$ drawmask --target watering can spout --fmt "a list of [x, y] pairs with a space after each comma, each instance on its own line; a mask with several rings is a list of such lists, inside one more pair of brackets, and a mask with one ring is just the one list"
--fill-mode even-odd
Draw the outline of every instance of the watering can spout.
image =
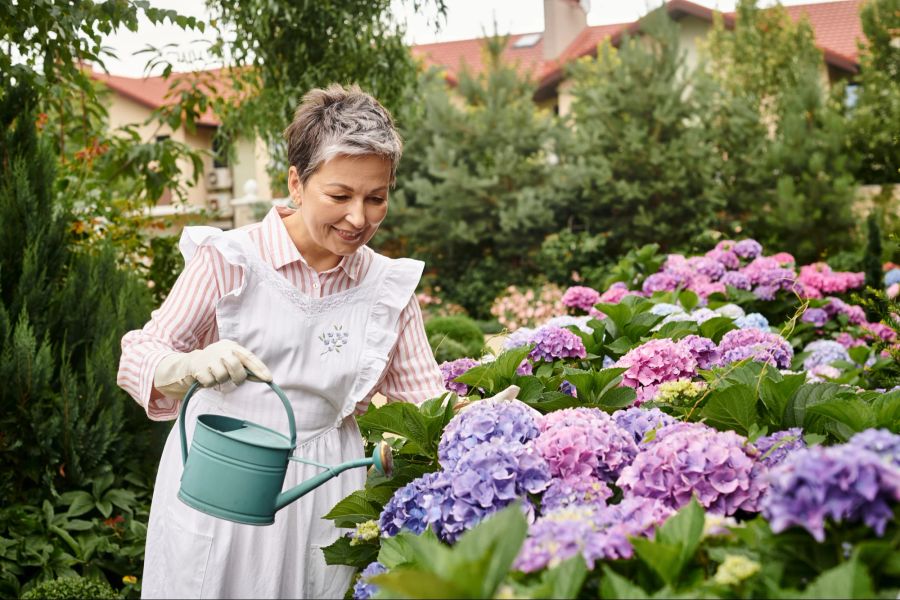
[[[378, 473], [388, 477], [393, 475], [393, 460], [390, 446], [381, 442], [375, 448], [371, 457], [355, 460], [332, 466], [328, 466], [327, 470], [279, 494], [276, 499], [275, 510], [280, 510], [345, 471], [353, 468], [366, 467], [373, 465]], [[290, 458], [299, 462], [308, 462], [300, 459]]]

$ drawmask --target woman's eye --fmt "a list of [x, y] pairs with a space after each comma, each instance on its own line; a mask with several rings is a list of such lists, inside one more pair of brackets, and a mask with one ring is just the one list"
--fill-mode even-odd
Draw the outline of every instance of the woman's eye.
[[340, 201], [346, 200], [350, 197], [349, 196], [343, 195], [333, 195], [329, 194], [329, 195], [332, 199]]
[[370, 197], [369, 200], [375, 203], [380, 204], [385, 202], [385, 198], [377, 197]]

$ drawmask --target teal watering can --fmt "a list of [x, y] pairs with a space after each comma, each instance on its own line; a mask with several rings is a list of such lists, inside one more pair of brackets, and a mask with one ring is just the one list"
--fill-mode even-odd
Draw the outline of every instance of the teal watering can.
[[[273, 524], [275, 512], [298, 499], [348, 469], [373, 465], [377, 472], [389, 477], [393, 474], [393, 460], [390, 447], [382, 443], [376, 447], [371, 457], [350, 461], [333, 466], [321, 464], [291, 456], [296, 446], [296, 430], [293, 410], [282, 390], [274, 383], [268, 384], [281, 400], [287, 414], [290, 438], [276, 431], [245, 420], [214, 414], [203, 414], [198, 417], [189, 453], [186, 442], [185, 417], [189, 400], [200, 386], [196, 382], [187, 392], [182, 403], [179, 420], [182, 455], [184, 466], [178, 498], [188, 505], [204, 513], [233, 522], [254, 525]], [[281, 491], [289, 461], [296, 461], [324, 468], [324, 472], [286, 491]]]

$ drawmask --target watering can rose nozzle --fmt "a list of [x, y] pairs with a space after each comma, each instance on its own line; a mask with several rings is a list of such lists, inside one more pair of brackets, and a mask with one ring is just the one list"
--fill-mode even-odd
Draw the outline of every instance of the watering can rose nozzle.
[[386, 442], [380, 442], [373, 453], [374, 466], [378, 472], [388, 478], [392, 478], [394, 467], [392, 449]]

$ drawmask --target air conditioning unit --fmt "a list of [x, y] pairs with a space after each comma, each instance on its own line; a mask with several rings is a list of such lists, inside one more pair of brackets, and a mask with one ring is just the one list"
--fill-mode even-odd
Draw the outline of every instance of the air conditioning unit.
[[206, 175], [207, 190], [223, 190], [232, 188], [232, 178], [230, 168], [215, 168]]
[[219, 217], [229, 217], [234, 213], [231, 206], [232, 194], [229, 192], [218, 191], [209, 193], [207, 199], [207, 205], [209, 209], [217, 213]]

